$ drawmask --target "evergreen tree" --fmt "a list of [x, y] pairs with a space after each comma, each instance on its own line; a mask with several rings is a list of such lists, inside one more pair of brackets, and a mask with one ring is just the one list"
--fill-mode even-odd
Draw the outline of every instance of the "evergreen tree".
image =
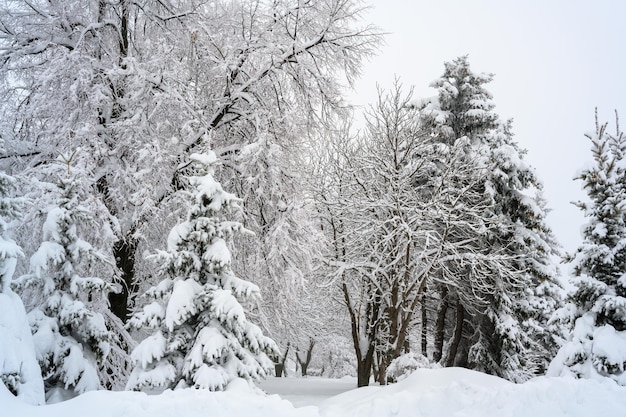
[[18, 287], [32, 295], [36, 306], [28, 315], [45, 384], [47, 400], [52, 402], [64, 399], [91, 390], [99, 389], [101, 384], [98, 368], [102, 365], [110, 350], [111, 335], [105, 324], [105, 318], [99, 310], [106, 306], [105, 293], [112, 290], [111, 281], [93, 275], [115, 277], [115, 271], [111, 258], [83, 238], [85, 230], [97, 226], [89, 210], [81, 201], [81, 182], [74, 177], [58, 179], [59, 195], [56, 204], [48, 208], [43, 228], [43, 241], [31, 258], [29, 272], [17, 280]]
[[504, 282], [501, 291], [495, 292], [489, 308], [498, 307], [488, 314], [494, 323], [500, 351], [499, 374], [516, 381], [522, 381], [545, 371], [549, 361], [554, 355], [558, 347], [558, 330], [548, 322], [552, 313], [562, 305], [561, 286], [557, 280], [558, 272], [551, 257], [558, 254], [558, 243], [545, 221], [546, 213], [545, 203], [540, 194], [542, 186], [533, 169], [523, 161], [524, 150], [520, 149], [513, 139], [510, 121], [499, 124], [487, 137], [486, 154], [490, 161], [485, 186], [486, 193], [491, 196], [495, 217], [502, 226], [486, 239], [491, 246], [499, 248], [508, 256], [512, 273], [510, 282]]
[[574, 276], [572, 282], [575, 289], [570, 298], [570, 325], [572, 329], [571, 339], [560, 350], [549, 369], [550, 375], [573, 375], [580, 378], [608, 377], [626, 386], [626, 356], [622, 353], [626, 344], [626, 168], [625, 162], [626, 138], [617, 125], [616, 134], [607, 133], [607, 124], [600, 125], [596, 113], [596, 127], [594, 135], [586, 135], [591, 142], [591, 149], [595, 165], [582, 171], [576, 179], [581, 180], [590, 201], [576, 203], [589, 220], [582, 230], [583, 243], [571, 258]]
[[[22, 200], [11, 196], [14, 178], [0, 171], [0, 334], [3, 340], [0, 344], [0, 381], [15, 395], [30, 403], [38, 405], [44, 402], [44, 393], [40, 370], [35, 355], [33, 342], [24, 307], [20, 297], [12, 291], [11, 285], [18, 258], [23, 256], [21, 248], [9, 237], [8, 232], [10, 221], [21, 217]], [[0, 151], [2, 151], [2, 142], [0, 138]]]
[[226, 242], [235, 234], [246, 232], [241, 223], [225, 220], [219, 216], [221, 211], [236, 208], [238, 201], [233, 194], [225, 192], [213, 176], [216, 159], [214, 152], [205, 155], [193, 154], [191, 158], [200, 174], [188, 178], [193, 191], [189, 195], [191, 207], [186, 221], [175, 226], [169, 234], [167, 252], [161, 251], [154, 257], [162, 265], [160, 272], [165, 278], [146, 293], [156, 300], [133, 316], [129, 323], [132, 327], [149, 329], [153, 332], [135, 348], [132, 354], [135, 365], [127, 385], [128, 389], [155, 388], [159, 389], [193, 387], [222, 391], [234, 378], [256, 379], [264, 376], [273, 365], [267, 356], [276, 353], [275, 343], [263, 335], [260, 329], [246, 319], [245, 309], [238, 301], [258, 296], [258, 287], [235, 276], [231, 267], [231, 254]]
[[18, 199], [12, 198], [10, 192], [13, 187], [14, 178], [0, 171], [0, 293], [7, 293], [10, 289], [12, 278], [17, 262], [17, 258], [23, 256], [22, 249], [8, 235], [9, 222], [20, 217], [22, 202]]
[[[482, 206], [485, 231], [476, 242], [475, 252], [492, 259], [491, 272], [485, 275], [486, 281], [471, 279], [477, 272], [457, 264], [456, 271], [466, 271], [455, 278], [455, 285], [445, 287], [447, 291], [454, 292], [459, 301], [455, 313], [468, 313], [467, 321], [462, 317], [456, 322], [470, 325], [473, 336], [464, 338], [465, 347], [460, 350], [448, 352], [447, 365], [466, 364], [473, 368], [519, 381], [528, 378], [542, 369], [555, 350], [554, 340], [547, 336], [548, 317], [560, 303], [556, 269], [550, 258], [557, 253], [558, 247], [552, 233], [545, 223], [546, 209], [540, 196], [541, 184], [534, 172], [523, 160], [523, 152], [513, 140], [510, 121], [502, 122], [497, 115], [491, 94], [485, 87], [494, 77], [489, 74], [475, 74], [470, 68], [467, 55], [445, 64], [444, 75], [430, 85], [438, 89], [438, 97], [422, 103], [422, 122], [440, 142], [452, 144], [460, 140], [468, 141], [464, 157], [457, 160], [463, 163], [473, 162], [476, 170], [483, 173], [483, 179], [473, 185], [480, 200], [462, 200], [467, 207]], [[440, 323], [445, 323], [446, 306], [442, 303]], [[459, 189], [465, 180], [460, 176]], [[451, 234], [464, 235], [461, 230]]]

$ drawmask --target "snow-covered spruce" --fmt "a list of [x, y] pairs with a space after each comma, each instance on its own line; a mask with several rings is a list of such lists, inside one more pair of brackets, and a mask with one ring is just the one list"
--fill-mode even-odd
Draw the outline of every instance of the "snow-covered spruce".
[[32, 337], [23, 304], [19, 296], [11, 290], [11, 283], [18, 258], [23, 256], [22, 250], [8, 235], [9, 222], [20, 217], [22, 201], [11, 197], [10, 191], [13, 186], [13, 178], [0, 171], [0, 380], [8, 389], [12, 393], [21, 399], [32, 404], [38, 405], [44, 403], [44, 392], [40, 369], [36, 359]]
[[591, 142], [595, 165], [582, 171], [576, 178], [582, 181], [590, 203], [578, 202], [577, 206], [584, 212], [589, 222], [583, 227], [583, 242], [572, 258], [573, 274], [572, 283], [575, 289], [570, 298], [570, 304], [560, 312], [569, 320], [572, 331], [571, 338], [561, 349], [549, 367], [549, 375], [571, 375], [581, 378], [611, 378], [621, 385], [626, 385], [626, 282], [626, 136], [618, 128], [614, 136], [607, 131], [607, 124], [599, 125], [596, 113], [596, 129], [594, 134], [586, 135]]
[[238, 301], [259, 295], [258, 287], [235, 276], [231, 268], [231, 255], [226, 242], [235, 234], [246, 231], [239, 222], [223, 220], [219, 215], [221, 211], [237, 207], [238, 198], [224, 191], [213, 175], [216, 158], [214, 152], [202, 155], [194, 153], [191, 157], [199, 174], [188, 179], [193, 190], [188, 194], [192, 201], [187, 220], [174, 227], [168, 236], [168, 249], [153, 256], [161, 265], [161, 274], [165, 277], [159, 284], [148, 291], [147, 295], [155, 300], [133, 316], [129, 322], [131, 327], [151, 329], [152, 333], [131, 352], [135, 365], [126, 388], [136, 390], [194, 387], [212, 390], [222, 390], [235, 378], [254, 379], [264, 377], [273, 364], [267, 356], [276, 352], [276, 344], [263, 334], [259, 328], [246, 319], [244, 307]]
[[[109, 353], [111, 335], [105, 324], [105, 319], [98, 309], [105, 305], [104, 292], [112, 290], [110, 281], [115, 275], [113, 264], [108, 257], [83, 238], [87, 228], [93, 228], [95, 224], [88, 209], [81, 202], [81, 182], [74, 178], [59, 178], [57, 203], [47, 209], [47, 215], [43, 227], [43, 242], [31, 257], [29, 272], [16, 280], [17, 287], [29, 293], [36, 307], [28, 313], [37, 355], [44, 379], [47, 402], [54, 402], [75, 396], [86, 391], [99, 389], [101, 385], [98, 368]], [[104, 279], [92, 274], [97, 273], [110, 278]]]

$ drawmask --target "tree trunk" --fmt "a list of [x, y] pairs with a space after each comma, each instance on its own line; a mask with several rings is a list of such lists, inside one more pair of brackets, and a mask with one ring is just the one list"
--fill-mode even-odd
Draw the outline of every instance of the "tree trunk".
[[352, 338], [357, 360], [357, 387], [369, 386], [369, 381], [373, 364], [374, 356], [376, 333], [375, 317], [377, 317], [379, 307], [375, 302], [369, 307], [376, 312], [370, 312], [368, 318], [370, 321], [370, 330], [366, 336], [368, 337], [368, 347], [365, 353], [362, 351], [361, 334], [359, 327], [359, 317], [356, 316], [360, 313], [355, 311], [351, 302], [350, 296], [347, 285], [344, 281], [341, 286], [347, 308], [350, 316], [351, 330]]
[[421, 331], [421, 352], [423, 356], [427, 357], [427, 319], [426, 302], [426, 297], [423, 295], [421, 305], [421, 326], [422, 324]]
[[446, 367], [451, 367], [455, 365], [455, 361], [457, 354], [458, 349], [461, 339], [463, 330], [464, 316], [464, 309], [459, 298], [456, 304], [456, 323], [452, 341], [449, 351], [448, 356], [446, 363]]
[[381, 386], [387, 385], [387, 378], [386, 373], [388, 365], [388, 361], [389, 362], [387, 358], [382, 357], [380, 361], [379, 360], [378, 371], [378, 376], [377, 380]]
[[109, 293], [108, 297], [110, 304], [110, 309], [117, 317], [121, 319], [123, 323], [126, 323], [130, 315], [129, 300], [130, 294], [136, 291], [137, 285], [134, 281], [134, 275], [135, 257], [137, 245], [137, 241], [133, 238], [128, 238], [117, 242], [113, 245], [113, 254], [116, 261], [116, 265], [121, 273], [121, 291], [114, 293]]
[[283, 375], [284, 365], [281, 363], [274, 363], [275, 371], [275, 376], [278, 377], [282, 377]]
[[373, 360], [374, 347], [371, 346], [363, 359], [357, 362], [357, 387], [361, 387], [368, 386], [372, 370]]
[[290, 348], [290, 344], [288, 343], [284, 354], [282, 358], [278, 356], [274, 362], [275, 370], [275, 376], [277, 377], [281, 377], [283, 376], [287, 377], [287, 371], [285, 365], [286, 359]]
[[441, 292], [441, 304], [438, 313], [435, 326], [435, 349], [433, 355], [433, 360], [438, 363], [442, 357], [443, 346], [445, 327], [445, 322], [448, 306], [448, 290], [446, 286], [443, 286]]
[[311, 361], [312, 357], [312, 352], [315, 345], [315, 341], [311, 337], [309, 344], [306, 355], [305, 359], [303, 360], [300, 356], [298, 351], [296, 351], [296, 357], [297, 361], [300, 365], [302, 373], [302, 376], [307, 376], [307, 371]]

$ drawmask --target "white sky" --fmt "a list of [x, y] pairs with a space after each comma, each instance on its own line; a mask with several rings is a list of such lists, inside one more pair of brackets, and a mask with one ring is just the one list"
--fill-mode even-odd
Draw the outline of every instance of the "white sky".
[[375, 102], [377, 83], [387, 89], [397, 75], [406, 88], [414, 85], [416, 97], [433, 96], [435, 91], [427, 86], [443, 72], [443, 62], [468, 53], [473, 71], [495, 73], [495, 79], [487, 88], [493, 93], [497, 111], [502, 119], [514, 118], [515, 139], [528, 151], [526, 159], [536, 170], [544, 185], [544, 193], [551, 211], [548, 220], [565, 251], [573, 251], [581, 241], [580, 229], [585, 220], [580, 212], [570, 202], [584, 197], [580, 183], [573, 181], [574, 175], [590, 161], [589, 143], [584, 134], [594, 129], [594, 108], [598, 106], [601, 122], [609, 121], [614, 132], [614, 109], [620, 110], [626, 127], [626, 1], [620, 0], [429, 0], [425, 1], [369, 0], [373, 8], [363, 17], [388, 33], [379, 55], [369, 62], [355, 88], [355, 103], [364, 105]]

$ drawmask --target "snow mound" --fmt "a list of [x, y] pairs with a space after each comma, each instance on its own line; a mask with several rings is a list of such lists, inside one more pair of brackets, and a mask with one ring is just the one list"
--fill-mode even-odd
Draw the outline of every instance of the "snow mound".
[[569, 378], [553, 378], [541, 377], [522, 384], [515, 384], [500, 378], [460, 368], [419, 369], [403, 380], [391, 386], [353, 390], [330, 399], [321, 405], [320, 414], [326, 417], [392, 417], [462, 416], [467, 417], [586, 417], [591, 416], [622, 417], [626, 408], [626, 389], [607, 379], [602, 382]]
[[[36, 357], [32, 336], [23, 304], [19, 296], [9, 289], [4, 292], [0, 292], [0, 386], [10, 397], [15, 398], [2, 382], [12, 387], [20, 399], [31, 404], [42, 404], [44, 400], [44, 387], [40, 369]], [[0, 410], [4, 402], [0, 392]]]

